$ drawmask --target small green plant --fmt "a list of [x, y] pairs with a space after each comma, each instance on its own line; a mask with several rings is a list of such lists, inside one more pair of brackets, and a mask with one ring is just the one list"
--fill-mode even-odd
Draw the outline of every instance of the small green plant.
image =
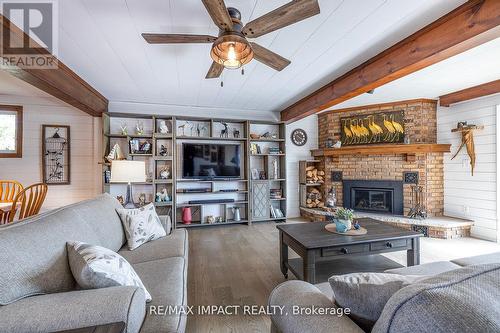
[[338, 208], [335, 214], [335, 217], [340, 220], [348, 220], [352, 221], [354, 218], [354, 212], [352, 209], [342, 208]]

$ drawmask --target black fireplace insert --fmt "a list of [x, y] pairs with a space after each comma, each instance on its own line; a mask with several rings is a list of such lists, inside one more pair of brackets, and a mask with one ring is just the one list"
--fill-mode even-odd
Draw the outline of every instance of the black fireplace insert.
[[343, 180], [343, 189], [344, 207], [354, 209], [354, 210], [395, 215], [403, 215], [403, 181], [369, 180]]

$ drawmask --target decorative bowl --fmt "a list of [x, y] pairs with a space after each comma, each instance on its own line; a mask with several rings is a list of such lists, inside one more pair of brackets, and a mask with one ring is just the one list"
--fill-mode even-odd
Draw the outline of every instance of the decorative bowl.
[[261, 135], [256, 134], [252, 134], [251, 132], [250, 137], [252, 139], [257, 140], [261, 138]]

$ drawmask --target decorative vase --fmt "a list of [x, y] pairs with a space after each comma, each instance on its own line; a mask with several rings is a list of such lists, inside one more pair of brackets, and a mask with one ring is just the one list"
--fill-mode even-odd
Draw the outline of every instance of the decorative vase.
[[233, 217], [234, 221], [241, 221], [240, 207], [233, 207], [232, 209], [234, 218]]
[[182, 220], [184, 224], [191, 224], [192, 218], [191, 208], [189, 207], [183, 207], [182, 210]]
[[336, 197], [335, 192], [333, 188], [331, 188], [326, 197], [325, 203], [326, 207], [333, 208], [336, 206]]
[[350, 220], [335, 219], [335, 223], [336, 225], [337, 231], [343, 233], [348, 231], [352, 229], [352, 221]]

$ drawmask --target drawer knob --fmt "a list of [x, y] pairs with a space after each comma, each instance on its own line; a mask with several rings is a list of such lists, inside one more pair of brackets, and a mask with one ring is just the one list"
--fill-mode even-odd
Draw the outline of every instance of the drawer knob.
[[340, 252], [344, 254], [347, 254], [348, 252], [347, 248], [341, 248]]
[[386, 245], [386, 247], [390, 248], [394, 247], [393, 246], [391, 242], [387, 242]]

